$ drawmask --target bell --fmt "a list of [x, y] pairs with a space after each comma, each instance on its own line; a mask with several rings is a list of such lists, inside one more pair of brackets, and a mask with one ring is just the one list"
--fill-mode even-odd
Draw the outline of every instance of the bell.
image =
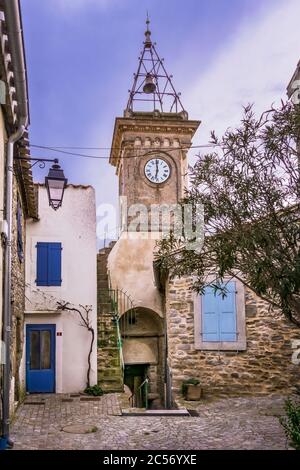
[[144, 93], [150, 94], [155, 92], [156, 86], [153, 82], [153, 79], [150, 73], [147, 73], [146, 80], [145, 78], [145, 83], [143, 89]]

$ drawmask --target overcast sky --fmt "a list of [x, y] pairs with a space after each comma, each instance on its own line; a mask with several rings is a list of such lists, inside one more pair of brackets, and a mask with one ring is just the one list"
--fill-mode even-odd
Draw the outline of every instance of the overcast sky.
[[[238, 124], [242, 106], [250, 102], [255, 104], [255, 109], [260, 112], [286, 96], [286, 87], [300, 57], [300, 0], [36, 0], [21, 0], [22, 8], [29, 84], [31, 117], [30, 140], [32, 144], [55, 146], [110, 147], [115, 117], [121, 116], [125, 107], [144, 37], [146, 11], [149, 11], [153, 39], [169, 73], [173, 75], [175, 88], [182, 93], [182, 101], [191, 119], [200, 119], [202, 123], [194, 139], [194, 145], [208, 142], [210, 130], [215, 129], [219, 134], [229, 127]], [[94, 185], [98, 203], [116, 203], [118, 186], [114, 171], [107, 161], [59, 155], [60, 161], [70, 182]], [[110, 151], [86, 150], [82, 153], [107, 157]], [[32, 155], [55, 156], [54, 152], [37, 150], [32, 150]], [[35, 177], [42, 178], [44, 170]]]

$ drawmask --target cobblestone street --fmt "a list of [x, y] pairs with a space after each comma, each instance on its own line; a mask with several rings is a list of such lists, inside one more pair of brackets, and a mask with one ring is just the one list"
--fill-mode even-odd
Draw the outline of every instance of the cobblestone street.
[[17, 411], [12, 428], [12, 437], [15, 443], [15, 449], [104, 449], [108, 450], [119, 449], [145, 449], [149, 450], [170, 449], [283, 449], [287, 448], [284, 434], [277, 417], [283, 413], [284, 398], [277, 396], [267, 397], [235, 398], [221, 399], [209, 402], [205, 401], [198, 404], [186, 401], [185, 406], [189, 409], [193, 407], [200, 415], [196, 417], [147, 417], [121, 416], [120, 400], [118, 394], [108, 394], [98, 399], [91, 399], [66, 395], [29, 395]]

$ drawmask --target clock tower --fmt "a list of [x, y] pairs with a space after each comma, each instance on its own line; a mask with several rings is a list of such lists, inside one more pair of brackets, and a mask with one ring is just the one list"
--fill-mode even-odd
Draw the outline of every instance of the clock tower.
[[109, 253], [107, 264], [111, 288], [115, 291], [124, 293], [132, 300], [132, 306], [129, 310], [122, 302], [118, 304], [125, 370], [124, 382], [131, 388], [132, 396], [139, 393], [139, 384], [144, 383], [145, 378], [149, 378], [150, 396], [155, 397], [164, 402], [166, 386], [165, 381], [167, 366], [166, 344], [167, 330], [164, 300], [156, 284], [153, 269], [154, 252], [157, 238], [161, 235], [161, 225], [157, 225], [157, 233], [153, 237], [153, 224], [149, 222], [149, 213], [153, 205], [174, 205], [182, 199], [187, 182], [187, 155], [193, 136], [201, 122], [189, 120], [180, 98], [173, 85], [172, 76], [167, 73], [163, 60], [159, 57], [149, 29], [148, 19], [145, 39], [128, 101], [123, 117], [116, 117], [109, 163], [114, 166], [119, 179], [119, 195], [126, 201], [127, 213], [127, 222], [135, 222], [140, 206], [148, 218], [147, 229], [121, 231], [120, 236]]
[[147, 27], [143, 49], [140, 54], [138, 67], [123, 117], [116, 118], [110, 158], [110, 163], [116, 167], [116, 172], [119, 178], [119, 196], [126, 196], [128, 207], [134, 204], [143, 204], [148, 207], [152, 204], [175, 204], [184, 196], [184, 189], [187, 185], [187, 152], [191, 145], [191, 140], [201, 121], [193, 121], [188, 119], [188, 113], [184, 110], [181, 100], [172, 83], [172, 76], [167, 73], [164, 64], [164, 60], [160, 58], [151, 39], [151, 33], [149, 29], [149, 20], [147, 20]]

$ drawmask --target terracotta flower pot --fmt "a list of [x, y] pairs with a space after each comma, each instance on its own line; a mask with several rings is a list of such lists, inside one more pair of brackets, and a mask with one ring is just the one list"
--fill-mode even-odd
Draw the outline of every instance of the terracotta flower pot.
[[187, 384], [186, 395], [185, 397], [187, 401], [197, 401], [201, 399], [202, 393], [201, 385]]

